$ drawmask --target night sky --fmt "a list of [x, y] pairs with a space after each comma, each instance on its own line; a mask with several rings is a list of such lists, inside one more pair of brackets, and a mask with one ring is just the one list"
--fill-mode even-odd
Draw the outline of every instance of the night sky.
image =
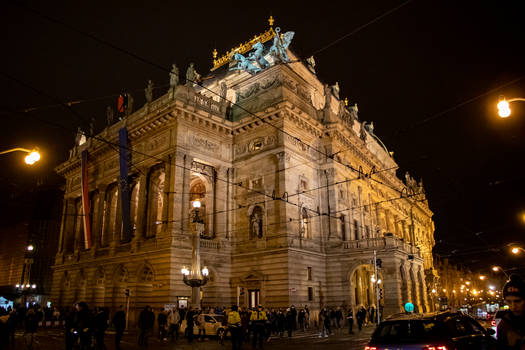
[[[436, 253], [481, 270], [496, 262], [506, 268], [523, 264], [523, 258], [509, 257], [504, 245], [513, 242], [524, 243], [525, 223], [519, 216], [525, 214], [525, 177], [523, 173], [525, 125], [525, 103], [511, 103], [513, 114], [507, 120], [497, 117], [496, 103], [500, 94], [510, 97], [525, 97], [525, 26], [523, 1], [356, 1], [319, 3], [271, 1], [232, 2], [128, 1], [101, 2], [41, 1], [3, 2], [0, 11], [2, 39], [0, 86], [2, 126], [0, 130], [0, 149], [39, 146], [44, 154], [41, 163], [29, 169], [23, 163], [21, 153], [0, 158], [0, 191], [4, 224], [14, 219], [6, 214], [13, 198], [32, 189], [39, 180], [59, 186], [60, 180], [53, 172], [54, 167], [67, 159], [68, 150], [73, 146], [77, 126], [88, 129], [88, 119], [95, 117], [97, 132], [104, 128], [106, 105], [115, 107], [118, 94], [124, 90], [132, 93], [138, 108], [144, 103], [144, 89], [149, 78], [155, 83], [154, 97], [162, 95], [167, 89], [171, 64], [176, 62], [183, 76], [189, 62], [195, 62], [197, 70], [204, 76], [209, 72], [214, 47], [221, 54], [267, 29], [270, 14], [283, 31], [296, 31], [290, 48], [302, 59], [315, 54], [317, 74], [321, 81], [331, 84], [339, 82], [342, 96], [359, 105], [359, 120], [374, 121], [375, 132], [392, 152], [400, 167], [398, 175], [403, 179], [406, 169], [418, 180], [423, 179], [436, 226]], [[72, 112], [56, 104], [71, 101], [85, 101], [72, 106]], [[23, 110], [39, 107], [30, 113]]]

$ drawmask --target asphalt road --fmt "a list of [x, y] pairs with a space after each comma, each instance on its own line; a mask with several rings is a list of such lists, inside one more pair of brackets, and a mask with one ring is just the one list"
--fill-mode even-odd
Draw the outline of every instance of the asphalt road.
[[[263, 345], [265, 349], [299, 349], [303, 350], [316, 349], [332, 349], [336, 350], [340, 349], [351, 350], [356, 349], [363, 350], [374, 328], [371, 326], [363, 328], [362, 332], [357, 332], [353, 335], [349, 335], [346, 329], [337, 330], [336, 333], [326, 338], [320, 338], [318, 332], [295, 332], [291, 338], [285, 337], [281, 338], [277, 337], [273, 337]], [[220, 345], [216, 339], [212, 338], [201, 341], [194, 340], [190, 345], [187, 340], [180, 338], [176, 343], [166, 342], [160, 342], [157, 337], [151, 336], [148, 349], [159, 349], [196, 350], [200, 349], [205, 350], [227, 350], [231, 349], [231, 344], [227, 339], [224, 345]], [[65, 349], [64, 332], [62, 328], [40, 328], [37, 333], [37, 338], [40, 349], [60, 350]], [[124, 335], [121, 345], [122, 350], [142, 349], [137, 344], [137, 335], [134, 331]], [[106, 334], [105, 339], [105, 344], [108, 350], [115, 350], [114, 343], [114, 333], [109, 330]], [[15, 345], [14, 349], [25, 349], [22, 331], [17, 331], [15, 339]], [[248, 350], [252, 349], [251, 344], [245, 343], [242, 348]]]

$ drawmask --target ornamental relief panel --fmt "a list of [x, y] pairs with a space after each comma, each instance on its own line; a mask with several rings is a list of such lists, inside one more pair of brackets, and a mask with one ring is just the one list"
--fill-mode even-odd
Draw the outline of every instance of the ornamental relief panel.
[[253, 84], [236, 92], [236, 104], [260, 92], [268, 89], [273, 87], [277, 87], [282, 85], [282, 79], [280, 75], [275, 75], [268, 78]]
[[169, 142], [169, 137], [168, 133], [164, 133], [164, 134], [151, 140], [151, 141], [147, 142], [146, 147], [145, 147], [147, 152], [157, 151], [156, 152], [162, 151], [168, 148]]
[[278, 142], [277, 136], [273, 135], [268, 135], [270, 136], [265, 136], [257, 137], [253, 139], [246, 143], [240, 144], [235, 145], [234, 148], [235, 156], [241, 156], [245, 154], [258, 152], [268, 148], [274, 145]]
[[297, 150], [302, 151], [300, 152], [305, 152], [313, 158], [316, 159], [319, 157], [319, 152], [318, 152], [313, 149], [307, 145], [307, 143], [289, 135], [284, 135], [285, 140], [287, 144], [288, 145], [286, 146], [291, 145]]
[[196, 147], [205, 152], [218, 153], [220, 150], [220, 144], [210, 141], [207, 139], [203, 137], [196, 135], [191, 135], [188, 143], [191, 145]]

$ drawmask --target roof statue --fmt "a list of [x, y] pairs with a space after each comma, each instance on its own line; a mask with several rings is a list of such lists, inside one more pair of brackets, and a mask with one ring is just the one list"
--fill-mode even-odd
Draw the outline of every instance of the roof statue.
[[335, 83], [335, 84], [331, 86], [332, 91], [334, 95], [337, 99], [340, 99], [339, 92], [340, 94], [340, 88], [338, 82]]
[[261, 68], [261, 69], [265, 69], [269, 67], [270, 67], [270, 63], [264, 58], [264, 48], [263, 44], [259, 41], [255, 44], [254, 44], [253, 48], [255, 51], [249, 55], [249, 59], [254, 60], [258, 63]]
[[194, 63], [192, 62], [187, 69], [186, 74], [186, 85], [189, 86], [193, 87], [196, 83], [197, 84], [200, 78], [200, 74], [198, 74], [194, 67]]
[[107, 106], [106, 111], [106, 118], [107, 124], [108, 126], [113, 124], [114, 116], [114, 112], [111, 106]]
[[147, 103], [151, 103], [153, 98], [153, 82], [150, 80], [148, 80], [148, 84], [145, 90], [145, 95], [146, 101]]
[[255, 61], [248, 58], [239, 53], [234, 54], [234, 59], [237, 63], [238, 64], [230, 68], [230, 72], [232, 70], [244, 70], [251, 74], [254, 74], [262, 70], [262, 69], [254, 65]]
[[363, 121], [360, 126], [360, 136], [361, 140], [366, 141], [366, 139], [367, 131], [365, 125], [366, 127], [366, 123], [367, 122]]
[[172, 64], [172, 68], [169, 74], [170, 78], [170, 88], [175, 88], [179, 83], [179, 70], [176, 64]]
[[315, 67], [316, 63], [314, 57], [315, 56], [310, 56], [310, 57], [306, 59], [307, 64], [307, 68], [313, 73], [315, 73]]
[[93, 137], [94, 136], [95, 124], [95, 118], [93, 117], [91, 117], [89, 124], [89, 136]]
[[291, 42], [293, 38], [295, 33], [292, 31], [287, 32], [282, 35], [280, 33], [280, 29], [278, 26], [275, 30], [276, 35], [275, 35], [273, 43], [269, 53], [273, 56], [276, 62], [281, 62], [286, 63], [290, 62], [288, 55], [286, 51]]

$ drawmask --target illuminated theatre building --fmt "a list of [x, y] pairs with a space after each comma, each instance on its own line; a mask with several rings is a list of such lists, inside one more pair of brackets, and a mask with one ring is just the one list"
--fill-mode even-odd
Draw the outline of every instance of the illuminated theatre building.
[[[53, 299], [57, 305], [67, 306], [83, 299], [91, 306], [107, 306], [113, 309], [129, 301], [131, 323], [135, 321], [139, 310], [148, 305], [159, 308], [166, 304], [192, 304], [192, 290], [183, 281], [181, 269], [192, 265], [192, 232], [197, 228], [192, 202], [197, 200], [202, 204], [198, 215], [205, 221], [199, 232], [200, 262], [209, 269], [209, 281], [201, 288], [202, 306], [228, 306], [239, 302], [242, 307], [260, 304], [268, 308], [307, 305], [314, 311], [322, 307], [377, 305], [373, 259], [375, 251], [382, 264], [379, 270], [380, 304], [386, 315], [401, 311], [404, 303], [411, 301], [419, 311], [430, 311], [432, 307], [429, 292], [435, 273], [432, 256], [434, 226], [422, 186], [407, 174], [404, 182], [396, 176], [397, 164], [373, 131], [373, 125], [359, 120], [356, 106], [349, 106], [339, 97], [338, 84], [328, 86], [317, 79], [314, 59], [301, 61], [287, 48], [294, 35], [271, 26], [267, 31], [221, 57], [214, 50], [214, 66], [208, 76], [198, 84], [193, 83], [200, 77], [191, 68], [177, 79], [172, 72], [171, 89], [157, 99], [147, 98], [143, 107], [110, 125], [98, 134], [81, 141], [71, 151], [70, 158], [55, 170], [66, 179], [62, 226], [54, 270]], [[82, 155], [86, 155], [84, 165], [87, 182], [82, 180]], [[129, 168], [122, 181], [122, 166]]]

